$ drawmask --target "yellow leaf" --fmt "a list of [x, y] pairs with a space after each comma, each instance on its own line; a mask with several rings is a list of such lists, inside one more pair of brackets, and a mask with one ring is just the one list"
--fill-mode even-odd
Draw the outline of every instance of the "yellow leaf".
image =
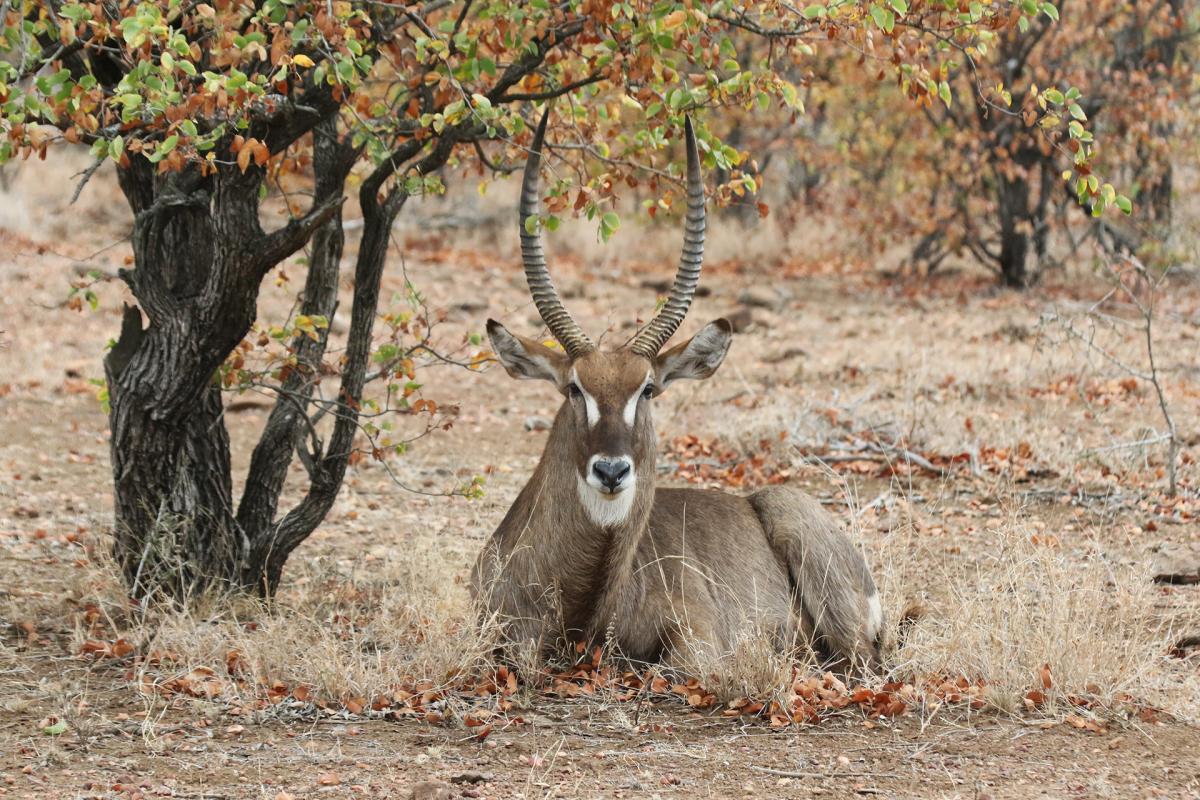
[[681, 10], [676, 10], [665, 17], [663, 21], [664, 25], [664, 29], [669, 30], [676, 28], [683, 24], [687, 16], [685, 11]]
[[249, 165], [253, 148], [244, 146], [238, 151], [237, 162], [240, 171], [244, 174]]
[[314, 63], [312, 59], [306, 55], [302, 54], [298, 54], [293, 57], [293, 62], [297, 67], [304, 68], [310, 68], [314, 66]]

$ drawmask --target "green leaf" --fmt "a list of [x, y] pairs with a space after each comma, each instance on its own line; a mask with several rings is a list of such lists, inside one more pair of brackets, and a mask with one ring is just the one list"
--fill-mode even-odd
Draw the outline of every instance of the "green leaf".
[[878, 27], [888, 33], [892, 32], [894, 28], [895, 18], [895, 14], [890, 10], [878, 5], [873, 5], [870, 10], [871, 17]]
[[1115, 203], [1120, 210], [1127, 215], [1132, 214], [1132, 203], [1130, 199], [1124, 195], [1117, 195], [1115, 199]]
[[51, 736], [57, 736], [61, 735], [67, 731], [67, 725], [64, 720], [58, 719], [51, 724], [47, 725], [42, 728], [42, 733]]

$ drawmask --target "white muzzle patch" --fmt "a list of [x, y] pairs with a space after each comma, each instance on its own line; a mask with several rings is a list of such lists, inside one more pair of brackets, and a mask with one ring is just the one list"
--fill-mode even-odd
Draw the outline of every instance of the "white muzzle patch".
[[636, 471], [631, 461], [623, 456], [618, 458], [604, 457], [609, 461], [624, 460], [629, 466], [629, 470], [618, 486], [612, 492], [602, 483], [593, 470], [593, 464], [602, 457], [594, 454], [587, 463], [585, 478], [577, 474], [577, 493], [587, 515], [592, 522], [601, 527], [611, 527], [621, 524], [629, 517], [636, 494]]

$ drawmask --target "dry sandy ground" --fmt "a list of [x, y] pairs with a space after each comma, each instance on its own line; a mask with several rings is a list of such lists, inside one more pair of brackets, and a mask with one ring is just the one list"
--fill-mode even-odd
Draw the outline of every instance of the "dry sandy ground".
[[[1159, 362], [1183, 439], [1181, 501], [1164, 498], [1162, 448], [1125, 448], [1162, 425], [1153, 391], [1039, 321], [1049, 312], [1075, 318], [1104, 288], [1075, 276], [1028, 295], [994, 292], [969, 274], [929, 284], [891, 284], [869, 270], [831, 276], [820, 262], [789, 252], [750, 262], [738, 259], [738, 235], [717, 233], [711, 270], [688, 325], [747, 307], [738, 298], [753, 287], [752, 321], [714, 380], [667, 395], [656, 411], [662, 445], [712, 482], [728, 482], [728, 474], [683, 450], [677, 438], [690, 434], [792, 474], [853, 527], [879, 572], [893, 619], [911, 600], [925, 600], [934, 620], [895, 656], [896, 669], [975, 671], [1010, 695], [1010, 713], [927, 706], [890, 721], [847, 710], [815, 726], [778, 730], [665, 701], [634, 705], [600, 697], [564, 701], [535, 695], [522, 698], [521, 723], [497, 727], [482, 743], [466, 728], [285, 708], [245, 710], [236, 703], [139, 692], [132, 665], [78, 656], [86, 604], [115, 592], [102, 563], [112, 504], [105, 419], [93, 395], [104, 341], [116, 334], [122, 291], [113, 282], [98, 285], [99, 311], [66, 309], [69, 284], [93, 266], [111, 273], [127, 255], [125, 211], [110, 180], [100, 176], [73, 209], [63, 206], [70, 193], [29, 166], [0, 200], [0, 714], [0, 796], [43, 798], [219, 798], [408, 797], [420, 781], [445, 781], [447, 797], [1200, 797], [1200, 731], [1196, 727], [1200, 657], [1168, 655], [1170, 641], [1199, 629], [1197, 587], [1150, 586], [1146, 571], [1156, 548], [1197, 544], [1200, 290], [1180, 280], [1159, 305]], [[550, 388], [509, 382], [500, 371], [425, 370], [426, 396], [461, 407], [453, 429], [422, 441], [388, 470], [366, 462], [354, 470], [328, 522], [294, 556], [283, 597], [303, 597], [330, 585], [389, 582], [403, 571], [406, 592], [444, 600], [446, 619], [465, 616], [469, 563], [536, 462], [545, 433], [524, 431], [526, 416], [552, 416], [556, 396]], [[452, 350], [490, 314], [527, 333], [537, 329], [517, 268], [514, 231], [485, 227], [470, 234], [419, 229], [445, 205], [416, 206], [398, 235], [395, 261], [446, 316], [440, 339]], [[667, 275], [672, 265], [594, 247], [590, 230], [569, 227], [555, 242], [568, 301], [587, 330], [623, 332], [655, 302], [642, 280]], [[1105, 679], [1101, 695], [1133, 694], [1141, 705], [1116, 703], [1084, 714], [1101, 732], [1075, 728], [1062, 708], [1029, 710], [1020, 699], [1044, 659], [1074, 687]], [[951, 466], [942, 478], [852, 448], [868, 432]], [[238, 464], [244, 466], [269, 398], [245, 394], [229, 418]], [[331, 685], [351, 677], [313, 673], [335, 667], [284, 649], [278, 669]], [[264, 289], [263, 318], [285, 315], [301, 271], [293, 266], [288, 281]], [[436, 494], [485, 474], [485, 497], [474, 501], [401, 491], [390, 478]], [[1126, 592], [1134, 599], [1072, 611], [1051, 626], [1046, 606]], [[1128, 362], [1142, 357], [1135, 335], [1100, 335], [1098, 342]], [[1045, 563], [1061, 571], [1050, 595], [1044, 573], [1000, 574]], [[404, 307], [398, 268], [389, 278], [393, 308]], [[856, 454], [822, 468], [805, 456]], [[68, 723], [58, 737], [42, 733], [50, 717]], [[1013, 598], [988, 597], [999, 580]], [[1044, 602], [1022, 605], [1025, 588]], [[667, 460], [663, 480], [681, 479]]]

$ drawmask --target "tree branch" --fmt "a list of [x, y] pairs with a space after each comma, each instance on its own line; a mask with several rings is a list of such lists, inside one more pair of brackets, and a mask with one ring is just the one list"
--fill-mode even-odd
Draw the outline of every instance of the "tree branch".
[[[277, 586], [285, 563], [291, 552], [308, 537], [329, 511], [341, 486], [353, 449], [354, 438], [359, 426], [359, 408], [368, 365], [371, 357], [371, 341], [392, 224], [408, 197], [402, 186], [396, 186], [380, 201], [378, 194], [383, 178], [373, 188], [364, 183], [362, 204], [365, 223], [356, 263], [350, 328], [334, 429], [324, 455], [315, 463], [308, 492], [267, 534], [254, 543], [250, 564], [261, 566], [263, 573], [247, 576], [247, 585], [257, 585], [264, 594], [271, 595]], [[445, 165], [459, 140], [458, 135], [471, 128], [465, 124], [446, 131], [430, 151], [411, 170], [425, 176]], [[370, 180], [376, 179], [381, 170], [391, 175], [398, 163], [390, 161], [376, 170]], [[419, 152], [423, 144], [418, 144], [414, 153]]]
[[314, 206], [302, 217], [292, 219], [283, 227], [264, 236], [255, 254], [258, 274], [260, 278], [281, 261], [287, 258], [306, 244], [317, 229], [339, 212], [345, 200], [344, 196], [338, 196]]
[[595, 73], [587, 77], [562, 86], [556, 89], [543, 92], [506, 94], [500, 97], [498, 102], [505, 103], [523, 101], [543, 101], [553, 99], [604, 79], [604, 75]]

